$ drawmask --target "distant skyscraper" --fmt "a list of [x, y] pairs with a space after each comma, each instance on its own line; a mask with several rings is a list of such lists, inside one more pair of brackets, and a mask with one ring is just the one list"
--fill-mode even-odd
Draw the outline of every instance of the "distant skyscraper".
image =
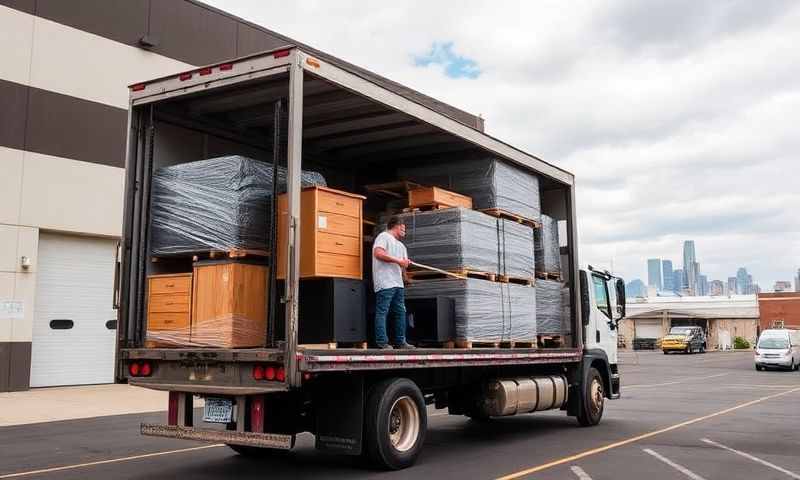
[[647, 286], [639, 279], [634, 279], [626, 285], [626, 298], [647, 297]]
[[747, 294], [748, 278], [748, 273], [745, 267], [741, 267], [737, 270], [736, 279], [736, 284], [737, 288], [736, 292], [739, 294]]
[[662, 266], [663, 290], [668, 291], [675, 291], [674, 284], [673, 271], [672, 260], [662, 260]]
[[678, 269], [673, 271], [673, 287], [675, 292], [683, 294], [685, 286], [684, 283], [684, 273], [682, 269]]
[[688, 290], [689, 295], [696, 295], [698, 277], [697, 264], [694, 241], [692, 240], [688, 240], [684, 242], [683, 249], [683, 259], [684, 283]]
[[800, 292], [800, 268], [798, 268], [796, 277], [795, 278], [795, 292]]
[[702, 296], [707, 296], [709, 293], [709, 288], [707, 277], [706, 275], [698, 275], [697, 291], [697, 295]]
[[738, 293], [737, 282], [737, 277], [728, 277], [727, 284], [727, 288], [729, 296], [730, 295], [734, 295]]
[[648, 286], [654, 287], [658, 290], [662, 290], [661, 260], [656, 258], [654, 259], [648, 259], [647, 263], [648, 265]]
[[751, 295], [757, 293], [756, 290], [756, 286], [753, 281], [752, 275], [748, 273], [747, 277], [746, 288], [746, 293]]
[[713, 296], [720, 296], [724, 295], [725, 288], [725, 284], [720, 280], [714, 280], [709, 283], [709, 288], [708, 295]]

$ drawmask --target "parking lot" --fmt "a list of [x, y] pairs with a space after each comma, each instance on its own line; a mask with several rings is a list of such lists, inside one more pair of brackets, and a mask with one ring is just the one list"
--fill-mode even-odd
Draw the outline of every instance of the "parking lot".
[[756, 372], [750, 352], [663, 356], [660, 352], [622, 353], [623, 398], [606, 404], [605, 418], [599, 427], [579, 429], [574, 420], [559, 412], [503, 418], [484, 424], [432, 411], [425, 450], [416, 466], [400, 472], [378, 472], [363, 466], [357, 459], [327, 456], [314, 450], [311, 435], [301, 436], [293, 453], [257, 459], [240, 458], [226, 447], [139, 437], [138, 426], [141, 421], [163, 421], [163, 413], [123, 415], [0, 428], [0, 478], [149, 478], [327, 478], [414, 478], [451, 477], [455, 478], [628, 479], [765, 479], [800, 478], [800, 413], [800, 375], [796, 372]]

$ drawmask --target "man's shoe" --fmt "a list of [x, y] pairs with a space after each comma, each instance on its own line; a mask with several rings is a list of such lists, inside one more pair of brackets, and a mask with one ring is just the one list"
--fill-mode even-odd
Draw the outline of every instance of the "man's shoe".
[[382, 344], [384, 345], [377, 345], [377, 348], [383, 350], [392, 350], [395, 348], [391, 345], [387, 344]]
[[397, 345], [396, 344], [394, 348], [401, 349], [416, 349], [416, 347], [408, 343], [402, 343], [404, 344]]

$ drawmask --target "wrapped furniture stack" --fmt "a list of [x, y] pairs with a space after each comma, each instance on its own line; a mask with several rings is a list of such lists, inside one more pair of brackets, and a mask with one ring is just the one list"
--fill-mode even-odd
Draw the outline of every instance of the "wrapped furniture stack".
[[400, 169], [399, 173], [402, 178], [424, 185], [433, 185], [445, 188], [472, 198], [473, 206], [476, 210], [497, 209], [530, 220], [538, 221], [541, 213], [538, 177], [505, 161], [489, 157], [479, 157], [464, 160], [433, 163], [427, 165]]

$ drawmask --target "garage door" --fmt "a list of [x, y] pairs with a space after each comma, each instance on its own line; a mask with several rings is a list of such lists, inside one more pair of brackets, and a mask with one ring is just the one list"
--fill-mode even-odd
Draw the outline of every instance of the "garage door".
[[111, 308], [116, 240], [42, 233], [39, 242], [38, 263], [31, 364], [31, 387], [104, 383], [113, 382], [115, 335], [115, 311]]
[[635, 338], [643, 338], [656, 339], [662, 337], [662, 320], [635, 320]]

